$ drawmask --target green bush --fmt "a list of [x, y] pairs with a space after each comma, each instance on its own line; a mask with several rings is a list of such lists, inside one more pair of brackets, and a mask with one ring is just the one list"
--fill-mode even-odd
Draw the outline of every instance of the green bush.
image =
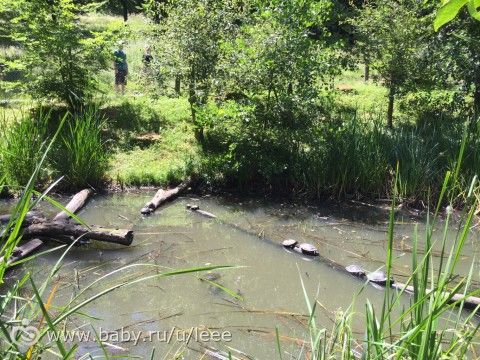
[[[441, 131], [433, 127], [403, 124], [393, 131], [386, 129], [381, 122], [358, 118], [354, 112], [336, 113], [333, 118], [324, 115], [322, 108], [313, 104], [309, 106], [299, 103], [282, 104], [281, 110], [271, 106], [268, 111], [261, 100], [245, 105], [229, 101], [220, 105], [210, 104], [201, 108], [197, 118], [205, 130], [203, 174], [208, 183], [246, 189], [256, 188], [275, 192], [304, 195], [313, 198], [328, 196], [339, 198], [350, 196], [382, 197], [389, 196], [393, 177], [398, 165], [399, 188], [398, 196], [411, 202], [426, 201], [428, 194], [438, 195], [434, 190], [441, 187], [443, 174], [449, 170], [453, 170], [457, 155], [460, 149], [464, 126], [456, 122], [442, 125]], [[458, 189], [460, 195], [463, 189], [468, 186], [467, 180], [478, 174], [480, 167], [480, 129], [474, 134], [469, 134], [465, 147], [465, 159], [460, 172], [460, 179], [465, 179]]]
[[104, 118], [100, 116], [97, 109], [92, 107], [86, 109], [78, 115], [70, 118], [65, 130], [58, 142], [52, 160], [52, 164], [55, 171], [58, 176], [64, 175], [69, 185], [74, 188], [79, 188], [85, 186], [94, 186], [99, 185], [104, 178], [104, 175], [108, 168], [108, 155], [105, 142], [102, 138], [102, 130], [105, 122]]
[[452, 121], [457, 121], [461, 116], [466, 108], [466, 104], [458, 92], [450, 90], [431, 90], [427, 91], [421, 91], [411, 92], [405, 95], [399, 102], [399, 107], [403, 114], [410, 119], [414, 119], [419, 126], [439, 126], [443, 124], [447, 124]]
[[[17, 119], [11, 124], [4, 117], [0, 132], [0, 167], [1, 173], [5, 178], [7, 184], [14, 186], [22, 186], [26, 185], [35, 169], [41, 158], [45, 142], [47, 139], [47, 126], [49, 115], [40, 110], [36, 115], [25, 115], [21, 119]], [[39, 183], [44, 182], [49, 173], [46, 169], [42, 169], [37, 179]]]

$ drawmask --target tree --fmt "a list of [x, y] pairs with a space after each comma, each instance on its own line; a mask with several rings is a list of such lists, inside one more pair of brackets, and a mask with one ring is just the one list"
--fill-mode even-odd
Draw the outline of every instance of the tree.
[[205, 105], [211, 93], [212, 87], [218, 71], [218, 63], [222, 52], [221, 47], [223, 42], [234, 33], [237, 26], [234, 20], [238, 14], [237, 0], [220, 1], [212, 0], [179, 0], [171, 3], [154, 3], [162, 9], [155, 9], [168, 14], [159, 25], [159, 35], [156, 48], [163, 54], [163, 62], [168, 63], [169, 71], [175, 76], [181, 77], [188, 89], [188, 98], [190, 105], [192, 122], [195, 126], [197, 140], [203, 141], [203, 126], [197, 122], [196, 114], [198, 107]]
[[29, 93], [38, 98], [55, 98], [63, 101], [73, 109], [78, 108], [88, 99], [95, 87], [95, 73], [106, 66], [110, 55], [110, 46], [114, 37], [111, 31], [96, 33], [89, 31], [79, 19], [80, 13], [94, 7], [90, 4], [84, 7], [77, 5], [71, 0], [5, 0], [0, 11], [8, 14], [15, 8], [15, 15], [12, 21], [10, 37], [21, 45], [24, 54], [18, 61], [18, 65], [25, 73], [27, 81], [22, 84]]
[[388, 98], [387, 121], [388, 127], [393, 128], [393, 116], [395, 99], [397, 95], [413, 89], [426, 78], [424, 71], [419, 65], [424, 63], [425, 57], [429, 44], [432, 40], [431, 15], [422, 8], [422, 4], [415, 0], [401, 0], [397, 1], [385, 0], [375, 0], [366, 4], [359, 12], [359, 16], [354, 19], [360, 41], [359, 46], [364, 54], [364, 57], [370, 59], [372, 68], [378, 71], [385, 85], [388, 89]]

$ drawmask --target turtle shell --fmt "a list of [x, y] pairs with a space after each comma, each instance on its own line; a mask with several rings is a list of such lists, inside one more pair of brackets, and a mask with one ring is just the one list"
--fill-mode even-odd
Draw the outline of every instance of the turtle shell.
[[287, 239], [282, 242], [282, 245], [286, 248], [287, 248], [291, 249], [295, 247], [298, 243], [296, 240], [292, 239]]
[[352, 264], [353, 265], [348, 265], [345, 269], [351, 274], [355, 276], [359, 276], [362, 277], [364, 276], [366, 272], [365, 271], [360, 265]]
[[319, 254], [319, 253], [316, 247], [310, 244], [306, 243], [303, 243], [299, 245], [299, 246], [303, 254], [314, 256], [318, 256]]
[[[371, 282], [382, 285], [385, 285], [387, 281], [387, 275], [382, 271], [377, 271], [369, 273], [367, 275], [368, 280]], [[391, 283], [393, 283], [393, 279], [391, 279]]]

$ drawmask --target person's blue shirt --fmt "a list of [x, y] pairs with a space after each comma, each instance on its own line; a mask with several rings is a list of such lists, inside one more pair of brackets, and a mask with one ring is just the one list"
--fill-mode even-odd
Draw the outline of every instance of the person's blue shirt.
[[128, 69], [127, 62], [127, 57], [124, 51], [119, 49], [114, 52], [114, 59], [116, 67], [118, 70], [122, 70], [126, 71]]

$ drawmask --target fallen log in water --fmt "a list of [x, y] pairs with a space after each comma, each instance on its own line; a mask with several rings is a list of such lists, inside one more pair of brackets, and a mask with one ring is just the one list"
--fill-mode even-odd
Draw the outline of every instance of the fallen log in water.
[[[70, 201], [65, 207], [69, 212], [75, 214], [85, 205], [89, 198], [94, 192], [90, 189], [83, 189], [83, 190], [74, 195]], [[56, 221], [69, 220], [70, 216], [67, 212], [62, 211], [56, 215], [53, 220]]]
[[67, 222], [44, 221], [44, 222], [35, 223], [28, 226], [24, 231], [24, 237], [48, 237], [55, 238], [58, 236], [64, 236], [83, 237], [96, 240], [130, 246], [133, 240], [133, 231], [129, 229], [111, 229], [94, 226], [88, 227], [78, 224]]
[[[31, 223], [36, 216], [37, 218], [38, 214], [35, 212], [32, 211], [27, 213], [24, 219], [24, 223]], [[12, 216], [11, 214], [7, 214], [3, 215], [0, 215], [0, 225], [4, 225], [8, 223], [11, 220]]]
[[[244, 228], [240, 226], [233, 223], [227, 222], [220, 219], [215, 215], [211, 213], [204, 211], [200, 210], [198, 206], [192, 206], [189, 208], [187, 204], [187, 208], [191, 210], [191, 212], [198, 214], [202, 216], [210, 219], [214, 219], [218, 220], [221, 224], [242, 232], [251, 236], [257, 237], [273, 245], [277, 246], [281, 246], [278, 242], [263, 235], [261, 236], [255, 232]], [[322, 262], [328, 266], [334, 269], [347, 274], [351, 275], [345, 268], [345, 267], [332, 260], [325, 257], [320, 254], [316, 256]], [[290, 252], [295, 252], [300, 254], [305, 255], [297, 251], [298, 247], [294, 249], [284, 249]]]
[[160, 189], [157, 192], [150, 202], [148, 202], [141, 210], [141, 214], [148, 215], [155, 211], [155, 209], [166, 202], [170, 201], [177, 197], [182, 192], [189, 187], [191, 182], [192, 181], [188, 180], [183, 182], [175, 188], [167, 190]]
[[[86, 226], [69, 222], [70, 214], [64, 211], [60, 211], [55, 216], [52, 222], [38, 216], [33, 212], [28, 213], [23, 224], [23, 236], [26, 238], [34, 237], [15, 249], [10, 257], [7, 261], [8, 265], [15, 263], [35, 251], [43, 245], [43, 238], [50, 239], [57, 239], [66, 243], [71, 243], [73, 239], [80, 237], [129, 246], [133, 240], [133, 231], [128, 229], [110, 229], [97, 226], [87, 227]], [[74, 214], [80, 210], [86, 203], [93, 193], [91, 189], [84, 189], [73, 196], [69, 202], [65, 207], [70, 213]], [[2, 215], [0, 218], [0, 223], [9, 223], [11, 215]], [[4, 261], [1, 257], [0, 261]]]
[[[14, 263], [26, 257], [35, 251], [43, 245], [43, 241], [37, 238], [35, 238], [17, 247], [13, 250], [12, 254], [8, 260], [7, 261], [7, 266], [9, 266]], [[3, 262], [4, 258], [0, 257], [0, 262]]]
[[[463, 298], [463, 306], [468, 309], [472, 310], [477, 308], [480, 304], [480, 297], [468, 296], [466, 297], [462, 294], [453, 294], [445, 292], [443, 295], [448, 298], [449, 298], [448, 303], [459, 303]], [[392, 287], [398, 290], [407, 292], [413, 294], [415, 290], [413, 286], [401, 283], [395, 282], [392, 285]], [[433, 291], [430, 289], [426, 289], [427, 295]]]
[[[213, 218], [218, 220], [222, 224], [252, 236], [258, 237], [267, 242], [278, 246], [280, 244], [276, 241], [262, 235], [262, 236], [241, 227], [235, 224], [223, 221], [213, 214], [199, 210], [199, 206], [191, 207], [186, 207], [193, 212], [211, 219]], [[334, 269], [352, 276], [363, 281], [367, 280], [365, 271], [358, 271], [358, 267], [355, 265], [355, 271], [347, 270], [352, 266], [345, 267], [338, 263], [319, 254], [315, 256], [323, 263]], [[445, 297], [449, 298], [449, 303], [456, 303], [459, 305], [459, 301], [463, 298], [463, 307], [474, 311], [480, 304], [480, 298], [471, 296], [466, 298], [463, 294], [454, 294], [444, 293]], [[392, 278], [391, 287], [400, 291], [404, 291], [408, 293], [414, 293], [415, 290], [413, 286], [395, 282]], [[385, 281], [377, 282], [368, 279], [368, 283], [373, 283], [379, 286], [385, 287]], [[305, 256], [305, 254], [297, 250], [296, 241], [292, 248], [292, 253], [299, 253]], [[427, 289], [427, 294], [431, 292], [431, 290]], [[286, 247], [284, 248], [288, 251], [291, 251]]]

